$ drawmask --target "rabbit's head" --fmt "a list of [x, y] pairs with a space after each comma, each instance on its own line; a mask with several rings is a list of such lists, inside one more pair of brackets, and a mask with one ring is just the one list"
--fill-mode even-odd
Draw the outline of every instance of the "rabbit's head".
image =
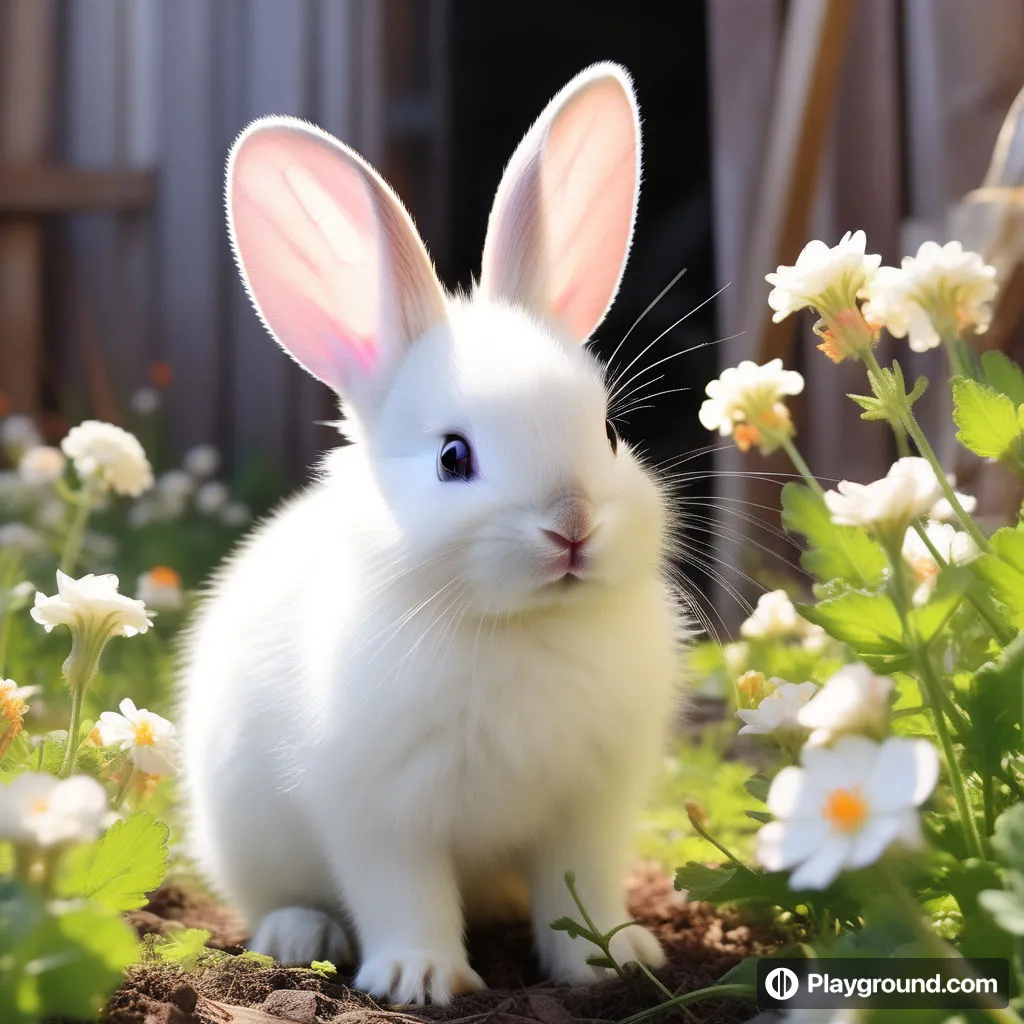
[[632, 235], [640, 176], [639, 117], [630, 81], [623, 69], [605, 62], [584, 70], [553, 99], [518, 147], [502, 178], [489, 221], [479, 284], [470, 297], [446, 297], [409, 215], [384, 181], [361, 157], [322, 131], [296, 119], [272, 118], [255, 122], [236, 141], [228, 165], [227, 204], [232, 244], [251, 298], [270, 332], [298, 362], [340, 394], [355, 445], [362, 447], [411, 568], [429, 566], [433, 577], [454, 580], [478, 612], [508, 612], [561, 601], [585, 600], [587, 595], [657, 573], [665, 545], [667, 508], [657, 484], [609, 422], [603, 369], [583, 345], [606, 314], [619, 286]]

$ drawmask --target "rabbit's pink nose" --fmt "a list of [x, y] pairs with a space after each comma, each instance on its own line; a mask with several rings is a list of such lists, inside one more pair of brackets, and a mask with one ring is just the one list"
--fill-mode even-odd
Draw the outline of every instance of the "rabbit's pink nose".
[[584, 549], [591, 535], [592, 531], [583, 536], [567, 536], [561, 532], [544, 528], [541, 532], [560, 549], [568, 554], [568, 566], [569, 572], [582, 567]]

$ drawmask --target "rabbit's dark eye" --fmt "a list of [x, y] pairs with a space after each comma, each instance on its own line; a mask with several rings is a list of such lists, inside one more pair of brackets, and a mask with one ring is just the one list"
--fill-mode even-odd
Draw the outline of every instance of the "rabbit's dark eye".
[[438, 451], [437, 468], [438, 476], [441, 481], [456, 480], [469, 480], [473, 475], [473, 463], [471, 450], [467, 441], [459, 435], [446, 435]]
[[618, 446], [619, 439], [615, 427], [610, 419], [606, 421], [606, 432], [611, 451], [613, 455], [616, 455]]

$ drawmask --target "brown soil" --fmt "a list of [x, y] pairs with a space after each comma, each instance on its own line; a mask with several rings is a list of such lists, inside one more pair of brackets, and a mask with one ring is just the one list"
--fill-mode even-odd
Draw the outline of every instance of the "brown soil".
[[[352, 975], [341, 974], [329, 979], [307, 970], [259, 966], [236, 955], [188, 972], [169, 966], [131, 968], [122, 986], [113, 996], [103, 1018], [110, 1024], [278, 1024], [285, 1020], [305, 1024], [415, 1024], [433, 1021], [464, 1024], [523, 1024], [527, 1021], [562, 1024], [593, 1020], [618, 1021], [663, 1000], [645, 977], [627, 981], [615, 978], [590, 987], [555, 986], [544, 982], [535, 963], [529, 929], [525, 924], [469, 935], [470, 960], [491, 988], [456, 1000], [450, 1006], [390, 1009], [347, 987]], [[700, 903], [689, 903], [657, 866], [639, 865], [629, 882], [631, 913], [660, 937], [670, 962], [657, 974], [672, 991], [690, 991], [713, 983], [743, 957], [767, 951], [747, 926]], [[211, 933], [211, 945], [235, 954], [241, 951], [246, 934], [235, 916], [210, 898], [190, 888], [170, 884], [154, 893], [146, 907], [130, 916], [139, 933], [166, 933], [182, 926], [204, 928]], [[692, 1005], [689, 1019], [712, 1024], [733, 1024], [749, 1020], [755, 1012], [747, 1002], [717, 1000]]]

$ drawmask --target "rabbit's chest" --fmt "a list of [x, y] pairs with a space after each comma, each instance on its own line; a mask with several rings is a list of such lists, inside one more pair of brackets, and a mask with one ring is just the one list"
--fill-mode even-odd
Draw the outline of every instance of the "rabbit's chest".
[[401, 822], [451, 832], [463, 847], [487, 849], [523, 843], [568, 809], [584, 790], [616, 785], [638, 762], [658, 753], [669, 713], [676, 654], [670, 623], [659, 606], [646, 619], [642, 638], [628, 622], [609, 620], [603, 629], [542, 628], [513, 635], [485, 627], [453, 637], [445, 662], [415, 689], [394, 692], [389, 711], [403, 723], [372, 741], [380, 779], [387, 779], [389, 792], [381, 794]]

